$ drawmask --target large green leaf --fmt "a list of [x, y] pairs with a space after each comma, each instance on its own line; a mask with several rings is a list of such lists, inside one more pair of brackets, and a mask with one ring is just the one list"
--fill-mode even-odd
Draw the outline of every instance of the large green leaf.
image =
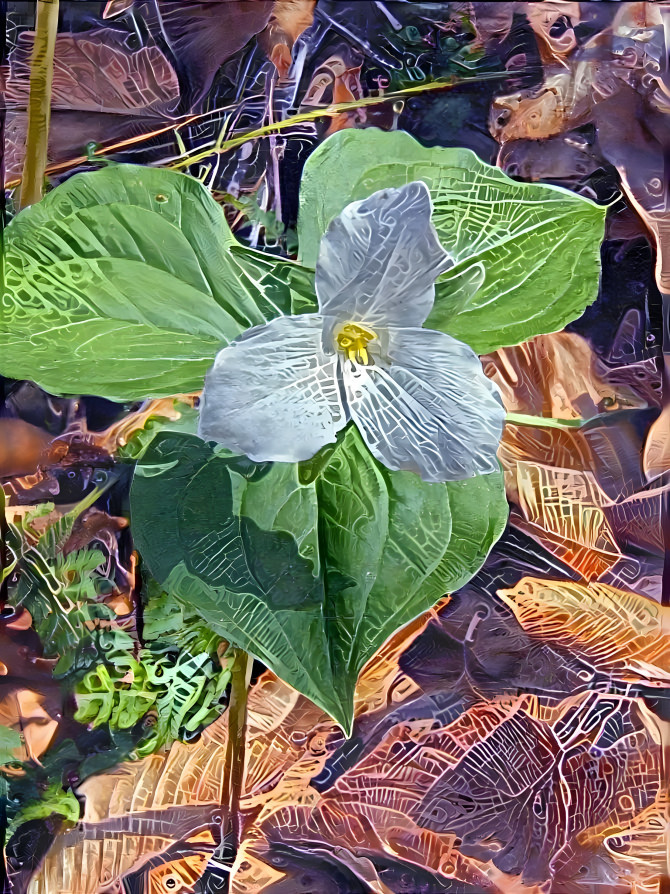
[[111, 165], [99, 171], [77, 174], [12, 220], [4, 235], [3, 312], [0, 316], [0, 372], [7, 376], [31, 379], [53, 393], [93, 393], [122, 401], [198, 390], [217, 351], [244, 330], [298, 306], [312, 290], [312, 275], [298, 266], [240, 246], [231, 234], [220, 206], [195, 178], [166, 170], [130, 165]]
[[164, 432], [157, 435], [138, 464], [131, 490], [131, 513], [135, 541], [152, 574], [177, 598], [195, 608], [214, 631], [258, 657], [287, 682], [316, 702], [349, 731], [352, 719], [354, 685], [362, 667], [389, 636], [440, 598], [463, 584], [477, 571], [506, 523], [507, 507], [500, 473], [449, 484], [428, 484], [411, 472], [391, 472], [375, 461], [352, 425], [336, 443], [307, 464], [255, 464], [212, 447], [191, 435]]
[[443, 244], [455, 260], [455, 265], [438, 279], [435, 306], [425, 326], [442, 330], [471, 345], [479, 354], [521, 342], [537, 334], [560, 330], [597, 297], [600, 262], [599, 250], [604, 230], [605, 208], [559, 187], [514, 182], [498, 169], [483, 162], [470, 150], [455, 148], [426, 148], [402, 131], [388, 132], [370, 128], [361, 130], [346, 129], [326, 139], [307, 160], [302, 179], [298, 228], [301, 263], [314, 268], [318, 254], [319, 242], [331, 220], [351, 201], [359, 200], [384, 187], [396, 187], [415, 180], [423, 180], [430, 189], [434, 207], [433, 221]]

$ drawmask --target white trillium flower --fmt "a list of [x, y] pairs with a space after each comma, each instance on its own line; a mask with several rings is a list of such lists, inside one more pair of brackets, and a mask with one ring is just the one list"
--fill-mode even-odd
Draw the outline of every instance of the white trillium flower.
[[349, 204], [331, 224], [321, 242], [315, 277], [319, 313], [279, 317], [264, 325], [251, 328], [219, 353], [206, 377], [200, 412], [199, 435], [258, 461], [306, 461], [325, 445], [334, 442], [338, 432], [352, 419], [373, 455], [391, 470], [411, 470], [430, 482], [458, 480], [498, 470], [496, 454], [505, 415], [495, 385], [484, 375], [479, 359], [470, 347], [442, 332], [422, 328], [435, 300], [434, 279], [452, 264], [432, 224], [430, 195], [424, 183], [416, 181], [397, 189], [382, 189], [366, 199]]

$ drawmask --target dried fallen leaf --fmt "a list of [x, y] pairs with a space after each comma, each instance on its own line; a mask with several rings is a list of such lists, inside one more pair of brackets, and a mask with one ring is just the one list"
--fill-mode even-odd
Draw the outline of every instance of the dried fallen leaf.
[[589, 584], [539, 579], [527, 577], [522, 579], [515, 588], [498, 590], [498, 595], [514, 612], [519, 622], [528, 633], [576, 649], [593, 663], [596, 668], [628, 680], [667, 685], [670, 680], [670, 650], [667, 643], [670, 630], [670, 609], [648, 598], [593, 581]]

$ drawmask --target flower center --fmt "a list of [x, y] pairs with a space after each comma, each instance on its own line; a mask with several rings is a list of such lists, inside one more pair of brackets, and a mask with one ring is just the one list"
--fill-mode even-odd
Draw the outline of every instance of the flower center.
[[338, 331], [335, 339], [338, 349], [344, 353], [350, 361], [367, 365], [371, 362], [367, 350], [367, 344], [377, 338], [377, 333], [365, 326], [359, 323], [347, 322]]

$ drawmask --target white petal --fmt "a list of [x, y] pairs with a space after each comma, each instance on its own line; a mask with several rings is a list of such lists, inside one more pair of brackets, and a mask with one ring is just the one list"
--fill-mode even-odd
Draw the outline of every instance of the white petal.
[[323, 319], [318, 315], [308, 315], [280, 317], [265, 325], [253, 328], [219, 353], [206, 377], [200, 410], [199, 433], [203, 439], [216, 441], [236, 452], [243, 453], [255, 461], [297, 461], [309, 459], [325, 444], [334, 442], [336, 434], [347, 422], [337, 381], [337, 355], [325, 355], [321, 348]]
[[388, 363], [362, 367], [343, 360], [342, 371], [350, 413], [373, 454], [389, 468], [414, 471], [427, 481], [452, 481], [499, 469], [496, 453], [504, 422], [504, 411], [495, 386], [484, 374], [478, 357], [469, 347], [445, 334], [427, 329], [389, 330]]
[[396, 189], [385, 189], [374, 193], [367, 199], [349, 204], [330, 225], [322, 240], [316, 268], [316, 287], [320, 311], [324, 314], [342, 319], [367, 322], [370, 326], [420, 326], [426, 319], [434, 303], [434, 279], [452, 263], [440, 244], [431, 221], [431, 202], [428, 189], [423, 182], [416, 181]]

